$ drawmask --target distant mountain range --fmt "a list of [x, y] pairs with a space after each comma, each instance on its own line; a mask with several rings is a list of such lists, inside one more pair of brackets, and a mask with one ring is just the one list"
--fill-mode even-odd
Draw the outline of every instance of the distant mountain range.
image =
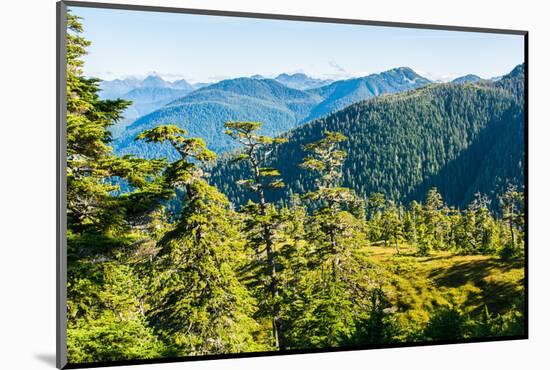
[[143, 79], [134, 78], [118, 79], [107, 81], [102, 81], [100, 84], [101, 90], [99, 94], [102, 99], [122, 99], [131, 101], [133, 103], [124, 113], [124, 119], [111, 129], [114, 137], [118, 137], [124, 130], [126, 126], [134, 121], [138, 118], [162, 107], [168, 103], [176, 99], [184, 96], [198, 88], [196, 85], [193, 85], [182, 79], [172, 82], [166, 81], [159, 76], [151, 75]]
[[[521, 189], [524, 184], [524, 77], [523, 65], [519, 65], [507, 75], [496, 81], [484, 81], [480, 83], [453, 83], [431, 84], [412, 91], [381, 96], [352, 104], [325, 117], [300, 126], [283, 134], [289, 141], [269, 150], [272, 161], [266, 165], [278, 169], [286, 185], [284, 189], [271, 191], [266, 195], [270, 201], [288, 201], [291, 194], [303, 194], [314, 189], [315, 176], [298, 165], [305, 159], [304, 145], [320, 139], [325, 131], [337, 131], [348, 137], [339, 147], [348, 153], [343, 168], [343, 186], [352, 188], [364, 199], [374, 192], [382, 192], [395, 201], [407, 203], [413, 200], [423, 200], [429, 188], [436, 186], [450, 205], [463, 208], [471, 202], [478, 191], [488, 195], [493, 208], [498, 208], [498, 196], [504, 192], [507, 184], [515, 184]], [[245, 203], [251, 194], [242, 187], [235, 182], [250, 175], [246, 162], [234, 162], [231, 153], [226, 153], [209, 170], [211, 183], [217, 186], [237, 205]], [[403, 76], [396, 70], [391, 81], [403, 78], [414, 81], [414, 77], [409, 71]]]
[[[411, 90], [431, 83], [431, 81], [419, 75], [409, 68], [401, 67], [384, 72], [363, 77], [333, 82], [311, 78], [302, 74], [282, 74], [273, 79], [266, 79], [261, 76], [225, 80], [190, 92], [141, 117], [126, 127], [124, 131], [117, 135], [114, 143], [115, 149], [119, 154], [131, 154], [148, 157], [159, 157], [166, 156], [170, 159], [176, 159], [175, 154], [169, 146], [153, 145], [135, 142], [134, 138], [143, 130], [162, 124], [172, 123], [188, 130], [190, 136], [203, 137], [209, 147], [219, 153], [225, 152], [235, 148], [235, 143], [224, 134], [223, 124], [228, 121], [241, 120], [251, 120], [264, 122], [263, 134], [277, 135], [299, 126], [309, 121], [326, 115], [358, 101], [385, 94]], [[327, 84], [317, 88], [303, 89], [306, 85], [311, 86], [315, 84]], [[164, 84], [158, 88], [167, 88]], [[289, 87], [290, 84], [300, 88]]]
[[146, 88], [155, 88], [160, 89], [164, 88], [168, 89], [179, 90], [190, 92], [198, 88], [183, 79], [172, 82], [164, 80], [162, 77], [155, 75], [150, 75], [142, 79], [131, 77], [123, 79], [105, 80], [101, 81], [100, 86], [101, 87], [100, 96], [103, 99], [114, 99], [119, 98], [131, 92], [132, 90]]
[[[162, 77], [155, 75], [150, 75], [143, 79], [132, 77], [121, 79], [108, 80], [102, 81], [100, 85], [101, 89], [99, 94], [102, 99], [122, 99], [132, 101], [133, 104], [125, 111], [123, 120], [118, 124], [114, 126], [111, 130], [115, 138], [122, 134], [127, 125], [131, 123], [140, 117], [161, 108], [172, 101], [185, 96], [195, 90], [211, 85], [213, 83], [199, 83], [191, 84], [183, 79], [172, 82], [164, 80]], [[300, 90], [304, 90], [323, 86], [334, 81], [313, 78], [301, 73], [289, 74], [283, 73], [273, 79], [288, 87]], [[256, 79], [268, 79], [260, 75], [250, 77]]]

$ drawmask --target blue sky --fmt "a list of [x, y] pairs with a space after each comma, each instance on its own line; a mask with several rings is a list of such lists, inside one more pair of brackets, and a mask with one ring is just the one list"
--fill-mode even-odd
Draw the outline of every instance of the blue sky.
[[302, 72], [315, 77], [341, 79], [367, 75], [402, 66], [408, 66], [425, 77], [446, 80], [470, 73], [486, 78], [504, 74], [523, 61], [523, 36], [510, 35], [336, 24], [211, 16], [71, 7], [73, 13], [83, 17], [84, 35], [92, 44], [85, 59], [85, 74], [107, 80], [132, 76], [142, 77], [155, 73], [168, 80], [184, 78], [191, 82], [211, 82], [223, 79], [259, 74], [270, 77], [282, 73]]

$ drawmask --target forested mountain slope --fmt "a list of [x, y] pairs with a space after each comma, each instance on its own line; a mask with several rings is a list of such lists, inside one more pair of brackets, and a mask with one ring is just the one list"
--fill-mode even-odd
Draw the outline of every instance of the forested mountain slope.
[[[380, 192], [397, 201], [406, 203], [414, 199], [422, 199], [428, 189], [436, 185], [450, 205], [462, 207], [468, 204], [476, 192], [486, 193], [497, 207], [497, 196], [509, 182], [523, 187], [524, 160], [524, 114], [522, 98], [523, 68], [519, 66], [498, 82], [478, 85], [438, 84], [403, 93], [366, 100], [293, 130], [284, 135], [289, 141], [273, 149], [271, 165], [281, 172], [286, 188], [271, 191], [268, 196], [270, 200], [288, 199], [290, 194], [307, 192], [313, 188], [313, 177], [299, 166], [305, 156], [303, 145], [319, 140], [325, 131], [334, 131], [344, 134], [348, 138], [339, 146], [348, 153], [344, 166], [343, 186], [354, 188], [360, 196], [365, 197], [374, 192]], [[247, 193], [234, 184], [248, 169], [241, 163], [232, 162], [229, 155], [212, 167], [211, 182], [215, 184], [238, 205], [247, 199]]]
[[190, 135], [203, 138], [212, 150], [222, 152], [235, 148], [235, 143], [224, 134], [223, 124], [227, 121], [236, 120], [260, 120], [265, 123], [263, 131], [270, 134], [275, 133], [279, 134], [297, 126], [306, 116], [312, 108], [320, 102], [321, 98], [315, 95], [289, 88], [273, 80], [261, 80], [247, 78], [229, 79], [198, 90], [180, 99], [175, 100], [165, 107], [140, 118], [128, 127], [123, 137], [114, 144], [120, 154], [134, 154], [147, 157], [167, 156], [174, 159], [174, 154], [170, 147], [159, 145], [146, 145], [134, 141], [135, 137], [142, 131], [162, 124], [173, 123], [187, 130]]
[[394, 93], [413, 89], [424, 86], [431, 83], [431, 81], [417, 74], [411, 69], [407, 67], [400, 67], [377, 74], [372, 74], [364, 77], [345, 80], [335, 82], [329, 85], [307, 91], [323, 96], [323, 102], [316, 107], [310, 114], [306, 120], [309, 120], [321, 117], [327, 114], [338, 110], [358, 101], [388, 93]]
[[189, 131], [190, 135], [204, 138], [211, 149], [219, 153], [225, 152], [236, 148], [236, 144], [223, 134], [223, 122], [236, 120], [263, 121], [262, 133], [268, 135], [279, 135], [304, 123], [327, 114], [357, 101], [387, 93], [410, 90], [431, 82], [415, 73], [411, 69], [402, 67], [385, 72], [360, 78], [333, 82], [318, 89], [302, 90], [289, 87], [273, 79], [251, 78], [240, 78], [222, 81], [195, 91], [135, 121], [127, 129], [114, 144], [116, 151], [120, 154], [133, 154], [145, 157], [167, 157], [174, 160], [175, 155], [169, 147], [160, 145], [152, 146], [134, 142], [135, 136], [143, 130], [167, 123], [175, 124]]
[[121, 96], [121, 99], [133, 101], [133, 103], [125, 113], [129, 110], [134, 109], [136, 112], [136, 117], [147, 114], [153, 110], [156, 110], [159, 106], [163, 106], [174, 100], [182, 97], [186, 95], [191, 91], [187, 90], [157, 87], [143, 87], [134, 89], [127, 93]]
[[127, 126], [140, 117], [145, 115], [162, 107], [174, 100], [183, 97], [193, 90], [181, 89], [177, 89], [169, 87], [138, 87], [116, 98], [118, 98], [133, 102], [124, 112], [124, 119], [118, 124], [111, 128], [114, 137], [118, 137], [124, 130]]

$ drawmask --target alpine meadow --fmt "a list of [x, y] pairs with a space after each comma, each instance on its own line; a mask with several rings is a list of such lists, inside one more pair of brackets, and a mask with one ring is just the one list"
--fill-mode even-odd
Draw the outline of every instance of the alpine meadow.
[[[420, 63], [390, 54], [384, 59], [374, 52], [365, 70], [371, 71], [379, 57], [382, 73], [348, 72], [352, 63], [337, 54], [355, 55], [353, 49], [320, 47], [334, 73], [304, 73], [298, 68], [264, 70], [252, 67], [257, 57], [252, 47], [235, 65], [248, 66], [248, 74], [230, 70], [232, 56], [219, 51], [220, 60], [199, 62], [211, 78], [202, 77], [202, 69], [184, 76], [115, 74], [108, 80], [93, 63], [113, 63], [131, 53], [104, 55], [91, 14], [73, 6], [68, 13], [66, 82], [67, 351], [69, 364], [271, 352], [286, 353], [327, 349], [354, 349], [521, 338], [526, 336], [526, 225], [525, 68], [522, 51], [510, 65], [491, 69], [498, 58], [486, 61], [489, 73], [463, 61], [469, 71], [444, 79], [419, 67]], [[144, 60], [167, 58], [143, 48]], [[315, 63], [297, 58], [304, 70], [317, 68]], [[263, 48], [278, 48], [278, 43], [265, 41]], [[394, 59], [389, 69], [381, 60]], [[189, 50], [188, 59], [201, 58]], [[207, 15], [184, 15], [201, 19]]]

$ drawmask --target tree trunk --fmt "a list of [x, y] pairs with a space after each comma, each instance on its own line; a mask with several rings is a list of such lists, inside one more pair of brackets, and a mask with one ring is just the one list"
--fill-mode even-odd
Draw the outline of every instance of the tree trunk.
[[[272, 231], [269, 223], [264, 222], [263, 227], [263, 238], [266, 244], [266, 254], [268, 269], [268, 273], [270, 277], [270, 284], [269, 289], [272, 299], [275, 300], [279, 294], [278, 289], [276, 265], [274, 258], [274, 245]], [[273, 307], [272, 312], [273, 316], [272, 321], [272, 329], [274, 341], [274, 345], [281, 350], [286, 349], [285, 345], [283, 324], [278, 307]], [[265, 217], [267, 214], [267, 203], [265, 197], [264, 190], [261, 184], [260, 170], [260, 166], [253, 151], [249, 155], [254, 172], [255, 181], [258, 186], [259, 184], [258, 191], [260, 211], [261, 215]]]

